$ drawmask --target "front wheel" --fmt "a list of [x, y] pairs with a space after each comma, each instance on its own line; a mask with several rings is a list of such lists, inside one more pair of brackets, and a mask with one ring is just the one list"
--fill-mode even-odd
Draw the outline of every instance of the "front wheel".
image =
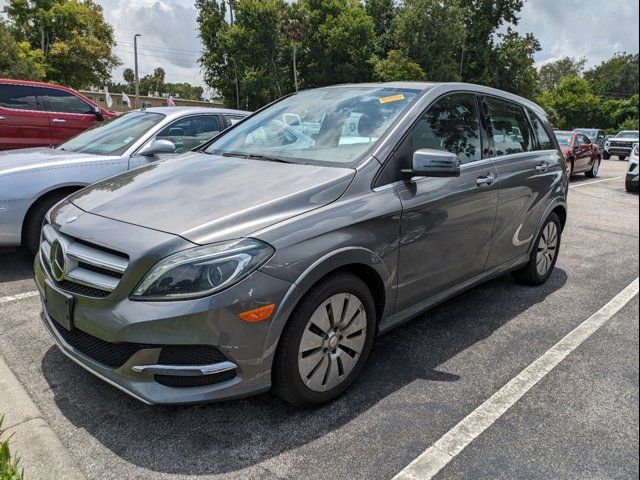
[[372, 295], [365, 283], [357, 276], [341, 271], [325, 279], [313, 287], [296, 308], [283, 332], [276, 354], [272, 371], [272, 383], [274, 392], [288, 402], [298, 407], [314, 407], [335, 399], [351, 385], [362, 369], [371, 348], [375, 331], [375, 310]]
[[42, 227], [46, 213], [56, 204], [67, 196], [70, 192], [53, 193], [38, 200], [31, 208], [24, 221], [23, 228], [23, 239], [22, 243], [26, 246], [31, 254], [35, 256], [38, 251], [40, 244], [40, 236]]
[[606, 151], [604, 151], [603, 156], [603, 157], [605, 160], [609, 160], [611, 158], [610, 154]]
[[561, 224], [560, 219], [557, 214], [551, 213], [547, 219], [537, 237], [528, 262], [524, 267], [512, 273], [513, 278], [518, 282], [527, 285], [535, 286], [543, 284], [550, 276], [555, 266], [559, 253], [561, 242]]
[[620, 161], [624, 161], [626, 158], [626, 156], [622, 155], [620, 156], [618, 156], [618, 158]]
[[593, 178], [597, 177], [598, 174], [601, 161], [599, 155], [594, 161], [592, 165], [590, 170], [585, 173], [585, 175], [589, 178]]

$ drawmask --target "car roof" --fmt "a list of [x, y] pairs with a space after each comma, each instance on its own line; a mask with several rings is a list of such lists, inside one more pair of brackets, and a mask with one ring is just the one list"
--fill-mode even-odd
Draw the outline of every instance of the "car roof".
[[138, 110], [141, 111], [162, 114], [169, 118], [178, 117], [190, 114], [197, 114], [201, 113], [208, 114], [218, 114], [237, 115], [248, 116], [253, 112], [245, 111], [213, 107], [179, 106], [174, 107], [152, 107], [140, 109]]
[[0, 78], [0, 84], [7, 84], [22, 85], [36, 87], [44, 87], [58, 89], [73, 92], [78, 95], [84, 96], [74, 89], [67, 86], [44, 82], [23, 80], [17, 79]]

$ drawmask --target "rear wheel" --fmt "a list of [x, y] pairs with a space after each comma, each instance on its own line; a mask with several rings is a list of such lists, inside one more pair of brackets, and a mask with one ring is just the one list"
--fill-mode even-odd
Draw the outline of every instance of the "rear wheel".
[[71, 193], [70, 191], [62, 192], [52, 193], [41, 198], [31, 207], [24, 221], [23, 228], [23, 244], [27, 247], [31, 254], [35, 255], [38, 251], [40, 243], [40, 236], [44, 218], [48, 210]]
[[537, 237], [528, 262], [524, 267], [512, 273], [513, 278], [520, 283], [535, 286], [543, 284], [550, 276], [555, 266], [557, 260], [561, 242], [561, 224], [560, 219], [557, 214], [551, 213], [542, 228]]
[[312, 288], [294, 311], [281, 337], [272, 371], [274, 392], [289, 403], [299, 407], [312, 407], [331, 401], [345, 391], [354, 381], [362, 369], [371, 348], [375, 331], [375, 311], [372, 295], [365, 283], [356, 276], [344, 271], [326, 278]]
[[598, 174], [601, 161], [600, 157], [598, 156], [594, 161], [590, 170], [585, 173], [586, 176], [590, 178], [596, 178]]

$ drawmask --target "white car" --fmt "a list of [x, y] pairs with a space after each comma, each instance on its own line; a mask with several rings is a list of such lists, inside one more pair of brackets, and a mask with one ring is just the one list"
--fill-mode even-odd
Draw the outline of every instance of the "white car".
[[628, 131], [621, 131], [614, 137], [609, 138], [605, 143], [605, 149], [604, 158], [608, 159], [612, 156], [618, 156], [619, 160], [624, 160], [631, 154], [634, 144], [639, 143], [639, 132], [636, 130], [630, 130]]
[[629, 161], [629, 168], [626, 177], [625, 186], [627, 191], [632, 192], [639, 192], [639, 167], [640, 163], [639, 156], [639, 145], [640, 144], [636, 143], [633, 148]]

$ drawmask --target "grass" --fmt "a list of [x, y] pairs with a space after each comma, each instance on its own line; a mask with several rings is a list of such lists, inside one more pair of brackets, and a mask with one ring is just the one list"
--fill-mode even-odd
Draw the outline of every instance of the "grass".
[[17, 457], [12, 460], [9, 445], [10, 436], [5, 439], [2, 438], [5, 431], [1, 429], [4, 418], [4, 414], [0, 418], [0, 480], [24, 480], [24, 472], [18, 466], [19, 460]]

